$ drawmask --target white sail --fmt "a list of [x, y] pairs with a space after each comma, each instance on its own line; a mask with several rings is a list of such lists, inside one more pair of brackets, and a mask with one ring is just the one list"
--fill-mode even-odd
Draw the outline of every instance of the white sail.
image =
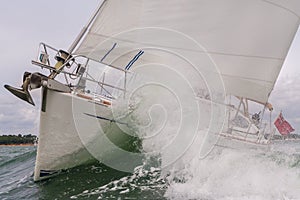
[[[182, 54], [187, 58], [199, 57], [208, 54], [213, 61], [221, 75], [225, 86], [226, 93], [255, 100], [263, 103], [267, 101], [272, 90], [299, 25], [300, 5], [300, 0], [171, 0], [106, 0], [99, 14], [75, 53], [83, 55], [93, 59], [100, 60], [112, 47], [117, 42], [117, 47], [105, 58], [109, 63], [119, 58], [119, 64], [125, 66], [135, 53], [129, 53], [137, 49], [158, 48]], [[193, 41], [198, 45], [193, 45], [169, 35], [162, 31], [160, 35], [152, 32], [153, 28], [172, 31], [178, 33]], [[191, 59], [195, 66], [201, 68], [201, 59], [195, 62]], [[147, 62], [141, 58], [140, 63]]]

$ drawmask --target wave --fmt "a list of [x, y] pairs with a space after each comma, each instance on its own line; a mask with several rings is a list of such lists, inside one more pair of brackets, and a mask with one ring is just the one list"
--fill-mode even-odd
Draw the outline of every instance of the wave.
[[123, 198], [140, 199], [141, 197], [159, 199], [166, 199], [233, 200], [293, 200], [300, 199], [300, 152], [294, 149], [299, 145], [295, 143], [286, 148], [281, 146], [287, 144], [281, 144], [274, 146], [269, 151], [253, 150], [247, 150], [221, 149], [211, 154], [207, 157], [203, 159], [195, 158], [189, 163], [185, 163], [184, 168], [175, 168], [163, 170], [160, 169], [157, 162], [158, 158], [149, 157], [142, 166], [137, 167], [133, 174], [124, 173], [107, 167], [100, 163], [96, 163], [78, 167], [68, 170], [58, 176], [42, 182], [34, 183], [32, 177], [36, 153], [36, 149], [32, 147], [28, 148], [23, 148], [14, 147], [8, 150], [14, 156], [10, 156], [2, 154], [1, 159], [6, 161], [0, 165], [0, 199], [17, 199], [21, 198], [34, 199], [40, 198], [47, 199], [51, 199], [55, 198], [62, 199], [66, 198], [70, 199], [88, 199], [107, 198], [105, 199]]
[[230, 149], [224, 149], [217, 155], [210, 156], [204, 160], [196, 159], [183, 171], [179, 172], [177, 176], [184, 176], [187, 180], [184, 182], [172, 181], [165, 195], [171, 199], [204, 199], [233, 200], [255, 199], [260, 200], [274, 200], [278, 199], [293, 200], [300, 199], [300, 178], [299, 155], [290, 156], [286, 154], [272, 151], [266, 153], [259, 151], [238, 151]]
[[[149, 154], [159, 155], [163, 169], [158, 178], [147, 171], [139, 170], [143, 175], [152, 177], [148, 184], [150, 191], [153, 183], [165, 189], [155, 189], [160, 192], [164, 191], [160, 198], [174, 199], [241, 200], [282, 200], [293, 200], [300, 199], [300, 153], [298, 144], [280, 144], [272, 149], [264, 151], [260, 150], [251, 150], [219, 149], [205, 157], [211, 148], [211, 144], [216, 141], [214, 137], [206, 138], [205, 133], [208, 127], [216, 133], [223, 119], [222, 108], [200, 101], [191, 102], [187, 94], [189, 88], [183, 89], [181, 81], [176, 82], [175, 87], [160, 87], [160, 85], [145, 85], [130, 96], [126, 106], [137, 106], [131, 113], [133, 117], [129, 123], [134, 124], [136, 129], [143, 138], [143, 150]], [[135, 185], [130, 180], [134, 177], [140, 181], [144, 180], [136, 177], [135, 172], [133, 176], [130, 176], [93, 189], [84, 191], [75, 197], [94, 195], [104, 195], [108, 193], [121, 194], [130, 194], [136, 190], [131, 184]], [[208, 141], [207, 147], [201, 143], [205, 140]], [[144, 184], [140, 189], [147, 190]], [[158, 180], [164, 180], [161, 185]], [[210, 123], [213, 119], [216, 123]], [[216, 124], [216, 128], [210, 126]], [[154, 90], [156, 95], [152, 96]], [[201, 119], [200, 122], [194, 119]]]
[[274, 151], [265, 152], [258, 150], [244, 151], [229, 149], [222, 149], [210, 155], [204, 159], [195, 158], [192, 162], [186, 164], [184, 169], [163, 171], [159, 168], [152, 167], [146, 164], [142, 166], [137, 167], [133, 173], [111, 181], [100, 186], [95, 187], [83, 190], [75, 195], [70, 196], [71, 199], [94, 198], [103, 198], [107, 199], [124, 198], [138, 199], [141, 197], [159, 199], [169, 199], [220, 200], [295, 200], [300, 199], [300, 177], [299, 154], [288, 155], [282, 152]]
[[125, 176], [119, 179], [110, 182], [99, 187], [88, 190], [83, 191], [83, 192], [76, 195], [71, 196], [70, 199], [76, 199], [87, 198], [95, 197], [99, 199], [112, 199], [123, 198], [140, 199], [140, 197], [156, 198], [163, 199], [163, 195], [167, 187], [166, 181], [161, 175], [160, 169], [152, 167], [145, 169], [144, 166], [140, 166], [135, 169], [135, 172], [131, 175]]
[[2, 147], [1, 150], [2, 155], [1, 158], [2, 161], [0, 165], [0, 199], [17, 199], [21, 197], [24, 198], [31, 196], [32, 192], [31, 190], [27, 190], [26, 187], [33, 185], [33, 179], [32, 181], [36, 152], [36, 147]]
[[[25, 148], [23, 147], [19, 147], [15, 146], [17, 147], [4, 147], [6, 150], [6, 152], [1, 155], [0, 160], [1, 158], [0, 168], [4, 167], [8, 165], [18, 165], [18, 163], [21, 163], [28, 160], [32, 158], [35, 158], [36, 154], [36, 148], [34, 147], [29, 147]], [[9, 150], [10, 149], [12, 150]], [[7, 152], [8, 151], [10, 152]]]

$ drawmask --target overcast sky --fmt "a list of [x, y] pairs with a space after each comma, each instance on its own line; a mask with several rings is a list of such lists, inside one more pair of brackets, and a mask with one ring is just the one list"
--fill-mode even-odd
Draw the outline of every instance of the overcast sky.
[[[3, 88], [3, 84], [9, 84], [19, 86], [22, 84], [23, 71], [34, 71], [39, 69], [31, 64], [31, 60], [36, 59], [39, 42], [44, 42], [59, 49], [68, 49], [82, 28], [87, 22], [98, 5], [100, 0], [53, 0], [49, 1], [43, 0], [12, 0], [10, 1], [5, 1], [1, 3], [0, 21], [1, 28], [0, 35], [0, 48], [1, 62], [0, 67], [1, 71], [0, 76], [0, 134], [7, 133], [32, 133], [37, 134], [38, 116], [39, 107], [34, 107], [16, 98]], [[37, 101], [40, 95], [39, 91], [33, 91], [33, 98]], [[40, 103], [36, 102], [37, 105]]]
[[[4, 83], [19, 86], [21, 85], [22, 76], [24, 71], [34, 71], [38, 69], [31, 65], [31, 60], [37, 56], [37, 50], [39, 42], [44, 42], [60, 49], [67, 49], [90, 17], [98, 5], [101, 0], [53, 0], [49, 1], [41, 0], [12, 0], [2, 2], [1, 6], [0, 19], [1, 30], [0, 33], [0, 48], [1, 62], [0, 67], [1, 71], [0, 76], [0, 134], [7, 133], [32, 133], [37, 134], [38, 116], [39, 107], [34, 107], [14, 97], [3, 88]], [[281, 109], [287, 119], [300, 133], [300, 47], [300, 34], [298, 34], [293, 44], [270, 99], [274, 107], [274, 118]], [[39, 91], [34, 91], [33, 94], [35, 101], [40, 96]]]

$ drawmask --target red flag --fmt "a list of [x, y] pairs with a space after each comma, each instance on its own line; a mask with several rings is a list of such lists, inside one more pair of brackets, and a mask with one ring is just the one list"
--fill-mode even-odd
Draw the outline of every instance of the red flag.
[[292, 132], [294, 131], [294, 130], [290, 124], [283, 118], [282, 114], [281, 112], [275, 121], [274, 124], [278, 130], [280, 134], [284, 135], [288, 135]]

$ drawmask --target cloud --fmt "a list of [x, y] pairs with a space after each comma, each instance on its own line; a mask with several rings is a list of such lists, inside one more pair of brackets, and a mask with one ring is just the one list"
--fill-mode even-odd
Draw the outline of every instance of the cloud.
[[15, 99], [13, 101], [9, 101], [7, 100], [12, 98], [8, 98], [5, 100], [0, 100], [0, 134], [19, 134], [19, 133], [23, 134], [27, 133], [36, 134], [38, 133], [39, 109], [28, 104], [14, 97], [11, 97]]
[[[62, 48], [67, 49], [81, 29], [87, 22], [89, 18], [100, 2], [97, 0], [92, 0], [88, 3], [84, 0], [73, 1], [69, 0], [63, 1], [42, 1], [38, 3], [34, 0], [18, 1], [18, 7], [14, 1], [8, 1], [1, 5], [0, 20], [1, 27], [0, 38], [1, 65], [0, 66], [1, 73], [0, 78], [0, 134], [7, 133], [17, 133], [29, 132], [37, 135], [38, 130], [39, 108], [33, 107], [9, 94], [3, 87], [4, 84], [11, 84], [19, 87], [22, 83], [22, 76], [24, 71], [38, 71], [39, 69], [30, 64], [31, 59], [36, 58], [38, 44], [42, 41], [50, 44], [58, 48]], [[57, 5], [67, 8], [67, 12], [61, 12], [58, 16], [56, 12], [50, 12], [44, 16], [45, 9], [52, 10], [57, 10]], [[39, 91], [33, 91], [36, 105], [40, 105], [36, 96], [40, 96]], [[68, 23], [57, 23], [63, 19]]]

